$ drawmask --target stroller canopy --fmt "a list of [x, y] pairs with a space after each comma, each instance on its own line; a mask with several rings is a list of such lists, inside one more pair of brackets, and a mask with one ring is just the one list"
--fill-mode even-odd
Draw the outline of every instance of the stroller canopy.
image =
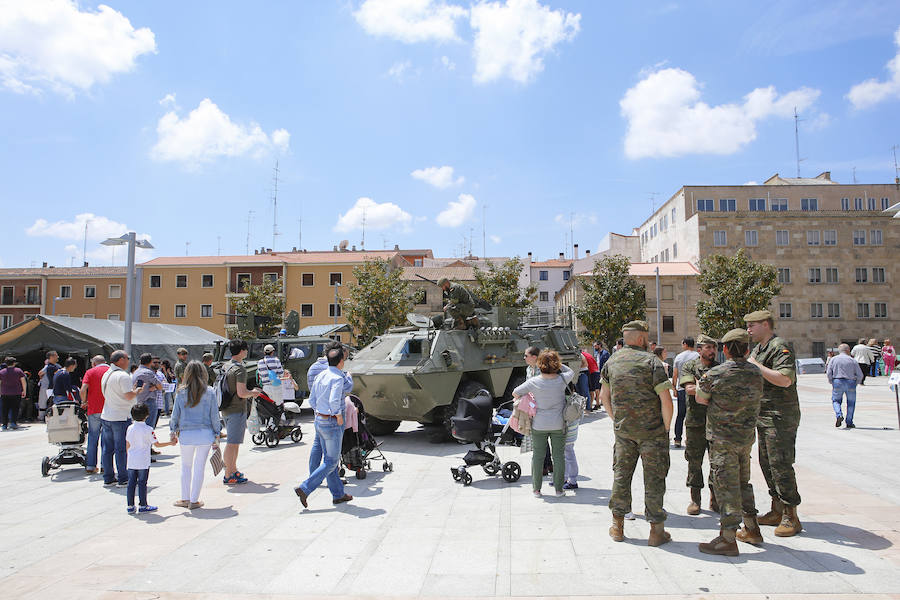
[[471, 398], [460, 398], [455, 416], [451, 417], [452, 431], [453, 436], [462, 441], [474, 442], [480, 441], [490, 430], [493, 413], [493, 400], [486, 391]]

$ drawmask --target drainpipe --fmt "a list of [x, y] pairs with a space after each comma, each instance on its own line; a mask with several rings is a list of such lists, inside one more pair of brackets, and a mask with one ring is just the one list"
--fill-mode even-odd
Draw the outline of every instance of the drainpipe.
[[656, 316], [657, 338], [657, 345], [660, 345], [661, 341], [661, 330], [660, 299], [660, 280], [659, 269], [658, 265], [655, 269], [656, 291]]

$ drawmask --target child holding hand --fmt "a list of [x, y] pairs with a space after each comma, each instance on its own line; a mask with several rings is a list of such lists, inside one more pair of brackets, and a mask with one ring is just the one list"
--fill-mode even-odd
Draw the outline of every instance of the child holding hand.
[[[151, 446], [162, 447], [177, 444], [175, 440], [162, 443], [158, 442], [152, 428], [145, 422], [149, 415], [148, 407], [141, 402], [132, 406], [131, 415], [134, 422], [129, 426], [126, 432], [126, 442], [128, 483], [126, 496], [128, 513], [143, 513], [156, 511], [158, 507], [148, 505], [147, 496], [147, 486], [151, 456]], [[135, 491], [136, 487], [140, 503], [136, 510], [134, 503]]]

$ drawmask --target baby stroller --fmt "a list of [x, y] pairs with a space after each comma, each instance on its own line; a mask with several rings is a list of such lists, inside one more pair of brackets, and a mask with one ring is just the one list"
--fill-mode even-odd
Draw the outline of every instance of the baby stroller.
[[344, 476], [347, 470], [355, 471], [357, 479], [366, 479], [367, 471], [371, 471], [371, 460], [383, 460], [383, 472], [393, 472], [393, 463], [387, 460], [379, 448], [380, 444], [376, 440], [367, 427], [366, 416], [362, 403], [358, 397], [354, 395], [347, 396], [358, 411], [358, 432], [350, 428], [345, 429], [342, 441], [340, 477]]
[[451, 473], [454, 480], [468, 487], [472, 482], [472, 475], [468, 472], [468, 468], [480, 465], [487, 474], [493, 476], [500, 474], [508, 484], [517, 481], [521, 476], [521, 467], [515, 460], [502, 463], [494, 445], [509, 439], [508, 433], [509, 427], [508, 421], [502, 425], [494, 423], [493, 400], [486, 392], [471, 398], [460, 398], [456, 414], [451, 419], [451, 433], [456, 440], [475, 444], [476, 449], [468, 451], [463, 460], [465, 464], [458, 467], [451, 467]]
[[257, 445], [264, 444], [268, 447], [273, 448], [277, 446], [281, 440], [289, 436], [294, 443], [299, 442], [303, 436], [299, 421], [301, 410], [297, 402], [287, 401], [278, 406], [266, 393], [261, 391], [260, 395], [254, 400], [259, 421], [259, 431], [251, 436], [252, 441]]
[[86, 465], [86, 453], [83, 447], [88, 430], [86, 414], [77, 401], [62, 401], [52, 405], [46, 412], [46, 427], [49, 443], [59, 446], [60, 450], [54, 458], [44, 457], [41, 464], [41, 472], [44, 477], [48, 476], [51, 469], [56, 469], [64, 465], [73, 464]]

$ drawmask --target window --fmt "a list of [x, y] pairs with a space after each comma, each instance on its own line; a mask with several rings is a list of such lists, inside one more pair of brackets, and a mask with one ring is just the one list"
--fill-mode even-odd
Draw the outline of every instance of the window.
[[213, 305], [209, 304], [202, 304], [200, 308], [200, 318], [212, 318], [213, 314]]
[[161, 288], [161, 275], [150, 275], [149, 280], [149, 288]]
[[418, 267], [422, 267], [423, 265], [423, 259], [419, 258], [415, 258], [413, 262], [413, 266]]
[[835, 267], [829, 267], [825, 269], [826, 278], [826, 282], [830, 284], [835, 284], [839, 283], [838, 269]]
[[792, 303], [779, 303], [779, 317], [782, 318], [788, 319], [792, 318]]
[[303, 273], [301, 276], [301, 285], [305, 287], [309, 287], [314, 285], [314, 273]]
[[883, 244], [882, 230], [871, 230], [870, 233], [869, 244], [879, 246]]
[[276, 273], [264, 273], [263, 276], [263, 281], [272, 283], [273, 282], [277, 282], [279, 278], [279, 275], [276, 271]]
[[96, 286], [84, 286], [84, 298], [96, 298]]
[[856, 283], [868, 283], [868, 268], [855, 268], [855, 275]]
[[714, 246], [723, 247], [727, 245], [727, 236], [726, 231], [722, 230], [714, 231]]
[[663, 255], [664, 255], [663, 262], [669, 262], [670, 260], [670, 252], [668, 248], [666, 250], [665, 248]]
[[817, 284], [822, 282], [821, 272], [821, 268], [809, 268], [808, 273], [809, 271], [809, 278], [808, 276], [809, 283]]
[[301, 304], [301, 317], [313, 317], [313, 304]]
[[835, 319], [840, 318], [840, 303], [827, 303], [827, 317]]
[[778, 278], [778, 283], [785, 284], [791, 284], [791, 268], [777, 268]]
[[0, 315], [0, 330], [4, 330], [10, 328], [13, 324], [13, 316], [8, 314], [3, 314], [5, 315]]
[[868, 210], [872, 211], [876, 210], [876, 198], [868, 198], [867, 201], [868, 206]]
[[188, 276], [183, 274], [178, 274], [180, 275], [176, 275], [176, 288], [184, 288], [188, 287]]
[[776, 199], [772, 200], [771, 205], [771, 211], [788, 211], [788, 201], [785, 197], [780, 199]]
[[810, 246], [816, 246], [820, 245], [820, 231], [807, 231], [807, 244]]
[[564, 281], [568, 281], [570, 278], [571, 272], [568, 270], [564, 270], [563, 273], [563, 279]]
[[719, 210], [723, 212], [732, 212], [736, 210], [736, 200], [732, 198], [730, 199], [719, 199]]
[[885, 283], [885, 268], [881, 267], [872, 267], [872, 283]]
[[329, 306], [329, 317], [341, 317], [342, 314], [341, 309], [341, 305], [332, 303]]
[[671, 210], [671, 218], [673, 227], [675, 226], [676, 220], [676, 208], [673, 207]]
[[810, 303], [810, 318], [823, 318], [823, 307], [822, 303]]
[[427, 304], [427, 291], [423, 288], [419, 288], [415, 290], [413, 295], [414, 303], [418, 305], [423, 305]]
[[31, 305], [40, 304], [39, 295], [39, 288], [36, 286], [26, 286], [26, 304]]
[[70, 285], [62, 285], [60, 287], [59, 298], [72, 298], [72, 290]]
[[543, 291], [539, 293], [539, 301], [542, 302], [548, 302], [549, 300], [549, 292]]
[[5, 305], [14, 305], [14, 286], [2, 286], [2, 299], [0, 299], [0, 304]]
[[766, 198], [749, 198], [749, 211], [766, 211]]
[[674, 316], [665, 316], [665, 314], [662, 318], [662, 332], [667, 333], [671, 333], [675, 331]]
[[329, 273], [329, 285], [331, 286], [338, 285], [342, 285], [342, 273], [338, 272], [339, 273]]
[[121, 298], [121, 285], [116, 284], [114, 285], [109, 285], [108, 292], [108, 297], [111, 299], [116, 299]]
[[861, 198], [855, 198], [854, 201], [854, 209], [857, 210], [862, 210], [863, 208], [863, 199]]
[[118, 313], [109, 313], [111, 314], [107, 314], [107, 319], [112, 320], [121, 320], [120, 314]]
[[874, 318], [887, 318], [887, 307], [886, 303], [875, 302], [874, 305]]
[[673, 243], [672, 251], [673, 259], [677, 259], [678, 256], [677, 251], [677, 243]]
[[148, 306], [148, 318], [160, 318], [160, 306], [158, 305], [152, 304]]
[[757, 230], [745, 230], [745, 245], [754, 247], [758, 245], [758, 234]]
[[813, 357], [825, 357], [825, 343], [821, 341], [812, 342], [812, 353]]
[[539, 280], [542, 281], [547, 281], [549, 278], [549, 272], [546, 270], [543, 270], [539, 271]]
[[661, 300], [673, 300], [674, 296], [674, 285], [662, 285], [660, 289], [661, 289]]
[[889, 207], [890, 203], [890, 199], [888, 198], [882, 198], [881, 201], [881, 209], [886, 211]]
[[201, 277], [201, 286], [204, 288], [212, 288], [214, 285], [214, 276], [211, 274], [203, 274]]
[[237, 293], [245, 293], [248, 291], [251, 284], [251, 275], [248, 273], [238, 273], [236, 278], [237, 286]]
[[841, 201], [841, 210], [848, 211], [850, 207], [849, 198], [842, 198]]
[[854, 230], [853, 235], [853, 244], [857, 246], [862, 245], [866, 245], [866, 230]]
[[818, 209], [817, 198], [801, 198], [801, 211], [817, 211]]
[[789, 234], [788, 230], [776, 230], [776, 246], [789, 246]]
[[713, 211], [713, 199], [697, 199], [697, 212], [709, 212]]
[[825, 246], [836, 246], [837, 240], [837, 234], [836, 230], [827, 230], [823, 232], [823, 240]]
[[866, 319], [870, 318], [869, 305], [868, 303], [857, 303], [857, 319]]
[[657, 225], [653, 224], [650, 229], [650, 235], [651, 239], [655, 237], [657, 234]]
[[186, 318], [186, 305], [182, 304], [176, 304], [174, 308], [175, 308], [174, 313], [175, 318]]
[[82, 318], [88, 318], [92, 319], [96, 317], [94, 316], [96, 315], [89, 313], [82, 315]]

